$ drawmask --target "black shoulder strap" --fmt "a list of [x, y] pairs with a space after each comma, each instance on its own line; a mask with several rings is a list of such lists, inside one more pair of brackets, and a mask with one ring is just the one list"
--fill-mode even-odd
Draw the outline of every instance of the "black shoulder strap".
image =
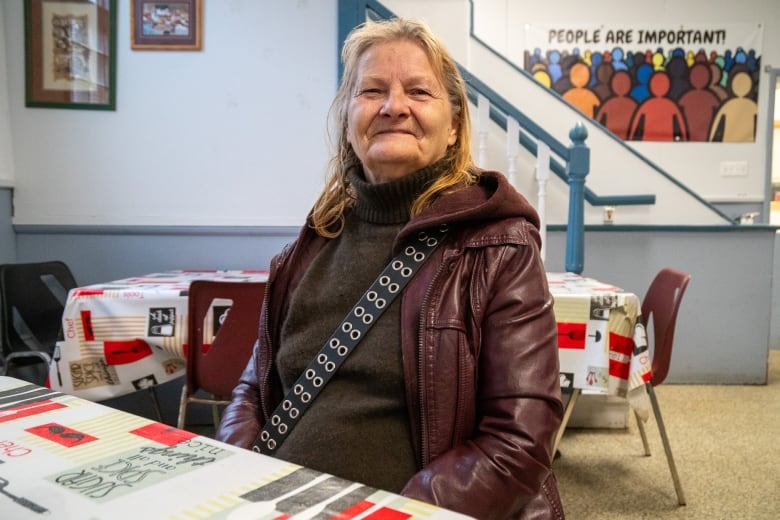
[[270, 455], [278, 448], [325, 385], [381, 315], [414, 275], [422, 264], [439, 244], [447, 231], [446, 224], [434, 231], [420, 232], [416, 240], [406, 245], [401, 253], [392, 259], [339, 325], [279, 404], [254, 442], [253, 450]]

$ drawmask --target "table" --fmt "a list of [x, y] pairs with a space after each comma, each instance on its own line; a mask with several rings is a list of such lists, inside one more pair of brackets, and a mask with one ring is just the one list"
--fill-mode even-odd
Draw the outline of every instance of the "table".
[[623, 396], [644, 421], [649, 416], [650, 403], [645, 384], [650, 381], [652, 373], [645, 328], [641, 322], [641, 303], [638, 296], [613, 285], [572, 273], [547, 273], [548, 283], [553, 296], [558, 332], [561, 386], [563, 391], [570, 394], [565, 411], [563, 423], [556, 440], [556, 447], [562, 435], [577, 399], [581, 393]]
[[[78, 288], [70, 291], [63, 316], [64, 341], [59, 344], [59, 361], [52, 364], [49, 380], [51, 388], [96, 401], [123, 395], [177, 378], [184, 374], [187, 338], [187, 291], [192, 280], [266, 281], [268, 273], [264, 271], [168, 271]], [[649, 415], [649, 403], [643, 384], [650, 380], [651, 370], [644, 329], [640, 322], [641, 304], [637, 296], [618, 287], [572, 273], [547, 273], [558, 325], [562, 389], [573, 392], [571, 407], [581, 391], [627, 397], [641, 417]]]
[[385, 520], [422, 519], [468, 519], [463, 515], [226, 444], [141, 417], [3, 375], [0, 379], [0, 518], [26, 519], [55, 518], [166, 518], [176, 520], [223, 519], [296, 519], [329, 518]]
[[61, 391], [93, 401], [99, 401], [127, 394], [173, 380], [184, 375], [186, 362], [188, 300], [187, 296], [190, 283], [195, 280], [210, 280], [240, 282], [267, 281], [268, 271], [246, 270], [209, 271], [177, 270], [151, 274], [77, 288], [70, 291], [65, 306], [62, 319], [64, 340], [58, 343], [58, 352], [50, 368], [49, 385], [52, 389]]

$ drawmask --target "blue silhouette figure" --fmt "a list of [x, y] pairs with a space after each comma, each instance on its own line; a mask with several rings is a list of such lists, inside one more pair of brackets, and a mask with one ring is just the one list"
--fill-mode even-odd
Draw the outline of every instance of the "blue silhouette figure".
[[639, 103], [650, 97], [650, 93], [648, 85], [649, 79], [653, 72], [653, 65], [644, 62], [636, 71], [636, 78], [637, 84], [633, 86], [630, 92], [630, 96]]

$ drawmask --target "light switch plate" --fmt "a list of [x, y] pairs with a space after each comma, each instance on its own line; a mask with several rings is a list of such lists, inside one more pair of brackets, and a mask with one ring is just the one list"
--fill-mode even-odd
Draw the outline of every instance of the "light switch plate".
[[722, 161], [720, 164], [720, 175], [724, 177], [746, 177], [748, 174], [748, 163], [745, 161]]

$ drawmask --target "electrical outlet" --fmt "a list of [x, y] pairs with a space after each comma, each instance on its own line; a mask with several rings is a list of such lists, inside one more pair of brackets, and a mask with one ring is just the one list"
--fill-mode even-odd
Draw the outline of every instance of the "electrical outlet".
[[748, 174], [748, 163], [745, 161], [722, 161], [720, 164], [720, 175], [724, 177], [746, 177]]

